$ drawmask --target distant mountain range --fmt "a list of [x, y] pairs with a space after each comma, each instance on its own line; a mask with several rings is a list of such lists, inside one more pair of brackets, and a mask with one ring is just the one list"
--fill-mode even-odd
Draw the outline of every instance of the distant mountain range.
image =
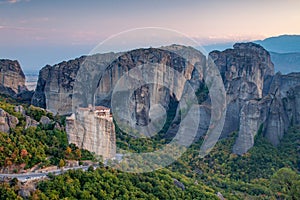
[[284, 53], [270, 52], [272, 62], [274, 63], [275, 69], [277, 71], [279, 71], [285, 74], [293, 72], [299, 72], [300, 70], [300, 52], [288, 53]]
[[261, 45], [267, 50], [272, 52], [283, 53], [289, 53], [300, 52], [300, 35], [282, 35], [280, 36], [267, 38], [263, 40], [259, 40], [255, 41], [254, 42]]
[[[280, 36], [272, 37], [261, 40], [257, 40], [252, 42], [259, 44], [263, 47], [270, 52], [272, 61], [275, 66], [275, 71], [279, 71], [285, 74], [293, 72], [300, 72], [300, 35], [282, 35]], [[227, 43], [216, 44], [204, 46], [204, 49], [208, 52], [213, 50], [217, 50], [222, 51], [229, 48], [232, 48], [233, 43]]]

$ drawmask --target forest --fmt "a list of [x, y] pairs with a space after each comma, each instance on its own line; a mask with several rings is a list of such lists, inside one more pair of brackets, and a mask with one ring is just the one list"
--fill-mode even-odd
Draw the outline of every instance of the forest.
[[[76, 160], [80, 162], [84, 160], [91, 160], [99, 162], [99, 167], [95, 170], [92, 166], [86, 172], [81, 170], [71, 170], [64, 174], [55, 176], [49, 172], [47, 179], [40, 181], [35, 185], [36, 189], [30, 193], [27, 199], [219, 199], [218, 195], [228, 199], [300, 199], [300, 177], [299, 173], [300, 167], [300, 127], [291, 127], [285, 135], [279, 146], [275, 147], [263, 137], [262, 126], [255, 139], [255, 145], [249, 152], [242, 156], [231, 153], [237, 133], [233, 133], [227, 138], [221, 139], [210, 153], [204, 158], [199, 158], [199, 151], [203, 138], [193, 144], [177, 161], [163, 169], [148, 173], [127, 173], [105, 166], [101, 161], [96, 159], [94, 154], [78, 148], [74, 144], [68, 145], [66, 131], [54, 127], [57, 122], [63, 127], [65, 123], [65, 116], [54, 116], [42, 109], [23, 104], [26, 114], [38, 121], [42, 116], [46, 116], [53, 120], [51, 124], [25, 128], [25, 118], [13, 109], [19, 103], [2, 95], [0, 103], [0, 108], [19, 119], [19, 123], [15, 129], [11, 129], [9, 133], [0, 133], [0, 169], [14, 169], [11, 173], [17, 173], [22, 169], [27, 169], [37, 165], [42, 168], [53, 165], [63, 167], [67, 160]], [[164, 136], [162, 132], [153, 138], [134, 138], [124, 133], [116, 126], [118, 147], [132, 152], [144, 152], [156, 150], [170, 141], [171, 136]], [[22, 183], [15, 179], [0, 182], [0, 199], [23, 199], [20, 190]], [[174, 113], [170, 112], [168, 118], [169, 122], [174, 117]]]

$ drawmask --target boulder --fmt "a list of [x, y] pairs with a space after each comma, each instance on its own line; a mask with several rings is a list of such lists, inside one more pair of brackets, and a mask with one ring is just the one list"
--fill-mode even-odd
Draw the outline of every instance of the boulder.
[[14, 111], [17, 112], [22, 113], [20, 114], [25, 115], [25, 111], [23, 106], [21, 105], [16, 106], [14, 107]]
[[15, 128], [16, 126], [19, 122], [18, 118], [17, 118], [14, 116], [7, 113], [7, 112], [0, 108], [0, 131], [3, 132], [9, 133], [10, 129], [11, 128]]
[[43, 125], [47, 125], [51, 123], [52, 121], [46, 116], [42, 116], [39, 123]]
[[26, 116], [26, 122], [25, 129], [29, 128], [30, 127], [37, 127], [37, 126], [39, 123], [35, 120], [28, 116]]
[[183, 190], [185, 190], [185, 187], [183, 183], [178, 180], [174, 178], [173, 177], [174, 183], [174, 185], [179, 188]]

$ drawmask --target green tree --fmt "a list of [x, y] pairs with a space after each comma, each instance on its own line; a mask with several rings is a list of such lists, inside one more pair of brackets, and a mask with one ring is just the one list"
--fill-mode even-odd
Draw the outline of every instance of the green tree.
[[271, 181], [271, 187], [275, 194], [276, 195], [283, 198], [294, 199], [300, 199], [300, 192], [299, 194], [300, 188], [300, 176], [296, 172], [289, 168], [282, 168], [279, 170], [272, 176]]
[[65, 161], [62, 159], [60, 159], [59, 164], [60, 169], [61, 168], [65, 166]]

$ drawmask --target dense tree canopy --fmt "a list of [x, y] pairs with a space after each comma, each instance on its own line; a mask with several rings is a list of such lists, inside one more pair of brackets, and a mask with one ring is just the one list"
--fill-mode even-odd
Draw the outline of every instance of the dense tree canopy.
[[[220, 192], [226, 199], [300, 199], [300, 178], [299, 174], [300, 168], [300, 127], [291, 127], [277, 148], [272, 145], [259, 132], [255, 139], [255, 145], [249, 152], [242, 156], [232, 154], [232, 148], [237, 134], [233, 133], [227, 138], [220, 140], [210, 153], [205, 158], [200, 158], [199, 151], [203, 138], [194, 144], [176, 161], [165, 169], [143, 174], [126, 173], [106, 167], [102, 164], [95, 170], [91, 166], [87, 172], [80, 170], [73, 170], [61, 175], [55, 176], [49, 173], [49, 180], [45, 180], [38, 183], [37, 188], [28, 199], [218, 199], [216, 194]], [[10, 133], [0, 133], [0, 165], [1, 169], [13, 166], [22, 166], [26, 169], [35, 165], [45, 166], [54, 165], [63, 167], [67, 160], [95, 160], [95, 155], [89, 152], [68, 144], [66, 132], [62, 130], [54, 128], [56, 122], [63, 126], [65, 122], [65, 117], [54, 116], [44, 110], [30, 106], [24, 105], [26, 114], [37, 120], [44, 116], [48, 116], [53, 122], [48, 125], [40, 125], [25, 129], [25, 118], [21, 113], [15, 112], [14, 108], [16, 104], [13, 100], [1, 97], [0, 108], [13, 115], [19, 119], [19, 123], [15, 129], [10, 130]], [[116, 127], [117, 135], [117, 146], [124, 150], [134, 152], [150, 152], [160, 148], [171, 140], [173, 135], [165, 135], [164, 131], [169, 127], [165, 126], [161, 132], [152, 138], [135, 138], [123, 132]], [[21, 199], [19, 185], [15, 179], [8, 182], [0, 183], [0, 199]], [[171, 109], [167, 117], [167, 126], [175, 116], [175, 109]], [[203, 88], [204, 93], [198, 90], [199, 101], [203, 101], [207, 93], [205, 88]], [[184, 185], [184, 189], [175, 184], [176, 180]]]

